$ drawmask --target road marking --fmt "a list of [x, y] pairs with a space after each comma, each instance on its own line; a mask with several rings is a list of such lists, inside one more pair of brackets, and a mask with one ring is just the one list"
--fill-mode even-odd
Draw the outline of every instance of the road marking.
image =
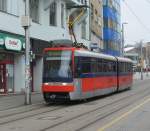
[[106, 129], [111, 127], [112, 126], [116, 123], [128, 116], [128, 115], [132, 113], [143, 106], [149, 102], [150, 102], [150, 98], [148, 99], [147, 99], [142, 103], [133, 108], [119, 117], [115, 119], [114, 119], [109, 123], [105, 125], [99, 129], [98, 130], [98, 131], [102, 131], [106, 130]]

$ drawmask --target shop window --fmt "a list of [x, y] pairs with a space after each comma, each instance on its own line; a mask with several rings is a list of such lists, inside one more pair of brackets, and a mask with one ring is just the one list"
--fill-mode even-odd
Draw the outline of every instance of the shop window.
[[8, 84], [6, 84], [8, 92], [13, 92], [14, 91], [13, 87], [14, 89], [14, 65], [12, 64], [7, 64], [6, 67], [6, 74], [7, 78], [6, 81], [7, 79], [6, 83]]

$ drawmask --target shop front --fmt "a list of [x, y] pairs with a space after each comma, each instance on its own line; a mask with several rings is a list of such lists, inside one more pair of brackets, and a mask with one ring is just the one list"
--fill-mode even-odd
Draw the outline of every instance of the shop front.
[[13, 54], [0, 53], [0, 93], [2, 93], [13, 92], [14, 90], [14, 58]]
[[16, 91], [21, 91], [21, 88], [24, 88], [24, 81], [21, 79], [24, 79], [24, 51], [23, 47], [24, 41], [23, 37], [20, 37], [16, 35], [14, 35], [7, 33], [0, 32], [0, 94], [6, 93], [5, 94], [9, 93], [13, 93]]

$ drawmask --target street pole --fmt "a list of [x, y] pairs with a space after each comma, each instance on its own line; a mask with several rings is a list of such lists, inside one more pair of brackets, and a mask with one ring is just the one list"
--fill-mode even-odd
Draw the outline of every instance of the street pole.
[[124, 56], [124, 42], [125, 44], [124, 35], [124, 25], [127, 24], [129, 24], [125, 22], [123, 23], [122, 24], [122, 42], [121, 47], [122, 45], [121, 50], [121, 54], [123, 58]]
[[142, 44], [142, 40], [140, 44], [140, 50], [141, 60], [140, 64], [141, 62], [141, 80], [143, 80], [143, 53]]
[[146, 49], [145, 47], [146, 55], [146, 75], [148, 78], [148, 62], [149, 64], [148, 59], [148, 51], [147, 47], [148, 49], [148, 44], [146, 44]]
[[30, 21], [29, 23], [30, 19], [30, 13], [29, 4], [29, 0], [25, 0], [25, 16], [27, 23], [28, 24], [24, 27], [25, 31], [25, 105], [27, 105], [31, 104], [31, 89], [30, 85], [31, 87], [31, 81], [30, 83], [31, 78], [31, 74], [29, 73], [31, 73], [30, 68], [30, 36], [29, 31], [30, 23], [29, 25]]
[[124, 23], [122, 23], [122, 50], [121, 48], [122, 58], [124, 55]]

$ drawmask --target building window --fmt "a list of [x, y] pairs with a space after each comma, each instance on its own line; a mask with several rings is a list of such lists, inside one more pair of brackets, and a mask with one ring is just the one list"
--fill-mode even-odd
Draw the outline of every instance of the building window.
[[85, 0], [81, 0], [82, 5], [83, 4], [86, 4]]
[[107, 0], [103, 0], [103, 5], [106, 6], [108, 2]]
[[86, 22], [85, 19], [82, 23], [81, 27], [82, 29], [81, 28], [82, 32], [82, 39], [86, 39]]
[[0, 0], [0, 11], [2, 11], [6, 12], [7, 10], [7, 0]]
[[64, 4], [61, 4], [61, 27], [64, 28]]
[[35, 22], [39, 23], [39, 0], [30, 0], [30, 16], [34, 22]]
[[94, 8], [92, 3], [91, 5], [91, 20], [93, 20], [94, 16]]
[[57, 25], [56, 20], [57, 22], [56, 18], [57, 10], [57, 6], [56, 2], [53, 2], [50, 6], [50, 25], [52, 26], [56, 26]]

